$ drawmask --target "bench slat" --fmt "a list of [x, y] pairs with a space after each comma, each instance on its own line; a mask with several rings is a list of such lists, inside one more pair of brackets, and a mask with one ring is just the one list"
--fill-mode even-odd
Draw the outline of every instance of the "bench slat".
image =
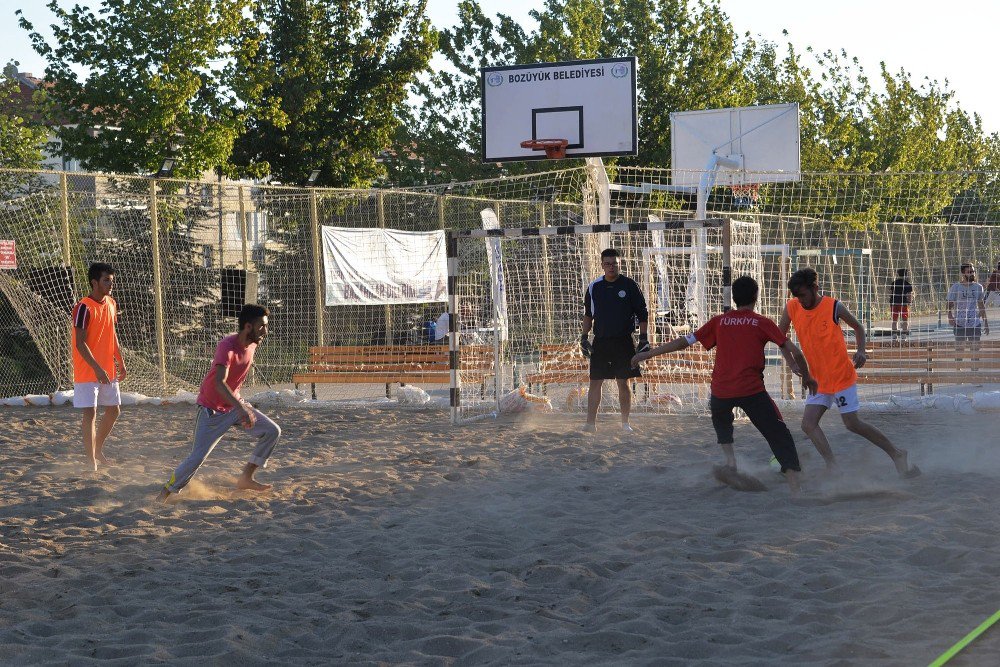
[[417, 372], [437, 371], [444, 372], [449, 370], [447, 363], [423, 364], [382, 364], [376, 363], [344, 364], [309, 364], [309, 370], [316, 373], [329, 372]]
[[[299, 373], [293, 374], [293, 383], [319, 383], [338, 384], [342, 383], [353, 384], [380, 384], [405, 383], [450, 384], [450, 372], [402, 373], [384, 373], [344, 372], [342, 373]], [[482, 372], [469, 374], [462, 371], [461, 377], [464, 382], [481, 382], [488, 375]]]
[[[307, 370], [293, 374], [293, 383], [376, 384], [412, 383], [417, 384], [450, 384], [450, 351], [444, 346], [414, 345], [410, 346], [314, 346], [309, 349], [309, 359], [306, 363]], [[485, 346], [468, 346], [461, 349], [459, 355], [459, 372], [463, 382], [478, 383], [493, 375], [493, 348]]]
[[361, 363], [373, 361], [417, 363], [418, 362], [442, 362], [447, 363], [448, 356], [447, 352], [440, 354], [424, 354], [402, 355], [374, 352], [368, 355], [359, 353], [343, 354], [310, 354], [310, 361], [316, 363], [326, 361], [333, 363]]
[[[346, 346], [342, 347], [334, 346], [309, 347], [309, 356], [314, 357], [326, 357], [360, 359], [380, 357], [407, 359], [431, 358], [435, 359], [442, 358], [447, 359], [450, 350], [445, 346]], [[464, 356], [492, 357], [493, 349], [481, 346], [461, 347], [460, 353]]]

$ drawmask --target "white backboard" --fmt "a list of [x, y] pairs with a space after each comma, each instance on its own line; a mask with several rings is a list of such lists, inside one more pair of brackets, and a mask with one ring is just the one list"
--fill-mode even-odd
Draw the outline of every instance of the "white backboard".
[[637, 154], [636, 58], [628, 57], [606, 59], [482, 68], [481, 73], [482, 108], [482, 160], [486, 162], [547, 159], [544, 152], [520, 147], [522, 141], [534, 139], [568, 139], [567, 157], [599, 157]]
[[[728, 159], [729, 165], [720, 164], [715, 183], [723, 185], [796, 181], [800, 180], [800, 154], [799, 109], [797, 103], [671, 113], [672, 185], [697, 186], [702, 172], [706, 170], [713, 155]], [[751, 175], [744, 172], [760, 172]]]

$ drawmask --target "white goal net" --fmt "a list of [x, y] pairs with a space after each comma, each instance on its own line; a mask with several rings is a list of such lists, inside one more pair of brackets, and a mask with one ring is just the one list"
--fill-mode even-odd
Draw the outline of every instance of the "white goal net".
[[[554, 408], [580, 410], [585, 398], [572, 383], [535, 381], [557, 372], [579, 375], [580, 359], [558, 351], [577, 343], [583, 284], [597, 276], [600, 249], [616, 246], [623, 253], [622, 271], [643, 284], [655, 342], [702, 322], [720, 309], [724, 240], [721, 227], [682, 228], [697, 215], [693, 192], [676, 187], [677, 174], [665, 169], [607, 167], [573, 161], [565, 169], [406, 190], [307, 189], [255, 183], [178, 181], [86, 173], [0, 170], [0, 399], [72, 388], [69, 311], [89, 291], [85, 272], [92, 261], [109, 262], [117, 268], [114, 298], [120, 303], [118, 330], [130, 373], [123, 389], [156, 397], [198, 388], [220, 337], [236, 331], [236, 312], [248, 300], [271, 309], [271, 333], [256, 359], [246, 390], [294, 389], [322, 400], [374, 403], [399, 400], [400, 380], [425, 392], [435, 404], [449, 405], [449, 349], [442, 337], [444, 301], [333, 302], [323, 228], [441, 234], [447, 229], [462, 250], [458, 318], [466, 376], [460, 394], [465, 417], [496, 411], [500, 400], [518, 386], [546, 394]], [[771, 184], [766, 178], [750, 192], [712, 187], [707, 200], [707, 219], [729, 221], [731, 274], [759, 276], [759, 311], [777, 319], [788, 296], [786, 281], [796, 268], [816, 267], [823, 292], [844, 302], [865, 326], [871, 365], [890, 366], [901, 341], [911, 349], [955, 340], [948, 322], [948, 289], [960, 279], [960, 264], [971, 263], [990, 292], [985, 303], [991, 324], [1000, 319], [1000, 290], [989, 276], [1000, 260], [1000, 178], [995, 173], [802, 174], [801, 182]], [[689, 372], [681, 384], [638, 384], [636, 410], [677, 410], [697, 406], [706, 385]], [[862, 401], [919, 398], [926, 388], [901, 374], [860, 385]], [[901, 270], [912, 287], [907, 335], [896, 338], [891, 286]], [[933, 392], [984, 393], [999, 388], [953, 374]], [[774, 398], [794, 394], [777, 365], [777, 352], [771, 349], [765, 381]], [[490, 271], [503, 270], [507, 311], [495, 314]], [[611, 387], [603, 405], [614, 410], [616, 395]]]
[[[452, 308], [458, 315], [453, 334], [458, 368], [452, 399], [453, 419], [458, 423], [507, 411], [505, 397], [526, 392], [530, 400], [548, 399], [544, 407], [575, 414], [585, 407], [589, 365], [579, 348], [585, 286], [601, 275], [600, 256], [605, 247], [618, 250], [621, 273], [638, 281], [649, 307], [649, 339], [658, 344], [696, 328], [728, 306], [728, 279], [748, 274], [762, 281], [760, 227], [756, 223], [729, 221], [655, 221], [643, 223], [532, 228], [471, 230], [454, 234], [452, 254]], [[708, 374], [683, 368], [689, 356], [680, 354], [676, 360], [665, 359], [649, 378], [636, 378], [633, 410], [640, 412], [702, 411], [708, 394]], [[613, 383], [607, 383], [610, 391], [603, 405], [614, 410], [617, 397]], [[495, 215], [488, 208], [481, 213], [486, 221]], [[489, 353], [491, 364], [481, 361], [484, 348]]]

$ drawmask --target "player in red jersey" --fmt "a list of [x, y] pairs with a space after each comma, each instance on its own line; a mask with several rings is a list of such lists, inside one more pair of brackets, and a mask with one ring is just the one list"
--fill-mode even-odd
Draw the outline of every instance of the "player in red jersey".
[[732, 283], [732, 297], [737, 309], [714, 317], [695, 332], [634, 356], [632, 360], [633, 365], [662, 354], [682, 350], [699, 341], [706, 349], [717, 348], [711, 383], [710, 410], [718, 441], [724, 452], [727, 466], [735, 471], [736, 461], [733, 449], [734, 408], [742, 409], [765, 438], [787, 479], [792, 493], [798, 493], [800, 465], [793, 438], [778, 409], [765, 388], [763, 377], [765, 365], [764, 348], [769, 341], [776, 344], [794, 373], [801, 375], [808, 386], [815, 392], [816, 382], [810, 375], [806, 361], [800, 350], [778, 328], [775, 322], [754, 311], [759, 291], [758, 283], [751, 276], [742, 276]]
[[224, 338], [218, 343], [212, 367], [203, 379], [197, 400], [198, 408], [195, 420], [194, 439], [192, 450], [188, 457], [179, 464], [157, 498], [161, 502], [178, 493], [186, 486], [224, 435], [234, 426], [241, 424], [256, 441], [254, 450], [236, 483], [237, 488], [256, 492], [269, 490], [272, 486], [254, 480], [255, 471], [266, 466], [281, 433], [281, 429], [274, 421], [245, 401], [240, 394], [241, 386], [248, 376], [252, 366], [256, 350], [268, 333], [269, 309], [255, 304], [244, 304], [238, 316], [239, 332]]

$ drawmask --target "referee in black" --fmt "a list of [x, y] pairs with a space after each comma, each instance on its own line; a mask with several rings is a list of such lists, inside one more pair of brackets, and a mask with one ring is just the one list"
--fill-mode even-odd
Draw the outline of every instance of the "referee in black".
[[[634, 431], [629, 424], [631, 401], [630, 378], [641, 376], [639, 369], [630, 367], [633, 354], [650, 349], [647, 335], [648, 311], [644, 297], [637, 283], [619, 272], [619, 252], [614, 249], [606, 249], [601, 254], [601, 264], [605, 275], [588, 285], [584, 298], [584, 316], [582, 321], [581, 350], [584, 356], [590, 358], [590, 379], [588, 399], [588, 415], [584, 431], [596, 432], [596, 419], [602, 396], [602, 387], [605, 380], [615, 379], [618, 385], [622, 428], [626, 433]], [[634, 346], [632, 335], [638, 323], [639, 347]], [[594, 339], [592, 344], [589, 335], [593, 328]]]

